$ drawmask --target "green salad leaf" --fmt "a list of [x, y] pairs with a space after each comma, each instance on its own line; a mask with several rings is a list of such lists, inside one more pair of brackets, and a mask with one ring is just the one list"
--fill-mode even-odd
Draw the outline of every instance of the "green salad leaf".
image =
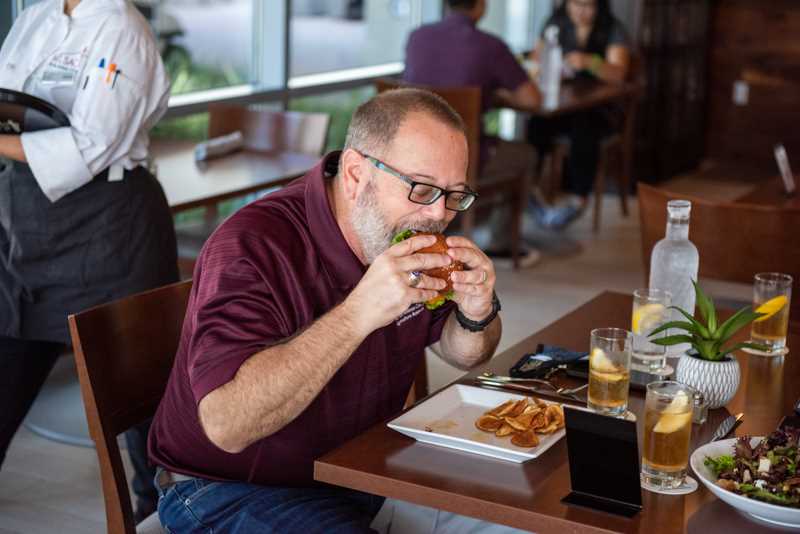
[[416, 233], [411, 229], [407, 229], [397, 233], [392, 240], [392, 245], [399, 243], [411, 237]]
[[729, 455], [722, 455], [717, 458], [706, 457], [704, 464], [712, 470], [715, 476], [718, 476], [724, 472], [733, 470], [735, 466], [735, 461], [733, 456]]

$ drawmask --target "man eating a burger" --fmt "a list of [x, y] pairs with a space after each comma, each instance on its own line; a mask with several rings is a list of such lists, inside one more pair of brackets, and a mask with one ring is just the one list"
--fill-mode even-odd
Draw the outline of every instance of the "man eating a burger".
[[[461, 118], [440, 97], [422, 90], [402, 89], [381, 94], [360, 106], [352, 117], [343, 151], [329, 154], [303, 177], [283, 189], [248, 205], [224, 222], [208, 241], [199, 256], [176, 362], [150, 433], [150, 456], [159, 469], [159, 517], [172, 532], [367, 532], [383, 498], [313, 482], [313, 460], [400, 411], [428, 345], [440, 340], [443, 359], [466, 370], [492, 356], [501, 332], [493, 262], [470, 241], [462, 237], [437, 238], [459, 212], [470, 208], [477, 196], [466, 187], [467, 143]], [[451, 300], [429, 311], [423, 303], [439, 297], [440, 290]], [[435, 276], [437, 270], [449, 274], [449, 282]], [[397, 233], [406, 237], [392, 245]]]

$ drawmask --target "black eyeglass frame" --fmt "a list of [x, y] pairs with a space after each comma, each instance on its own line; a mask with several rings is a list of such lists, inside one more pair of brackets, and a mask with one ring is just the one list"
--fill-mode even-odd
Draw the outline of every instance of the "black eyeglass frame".
[[[451, 211], [462, 212], [466, 211], [472, 206], [479, 196], [476, 192], [472, 191], [468, 188], [465, 190], [447, 190], [432, 184], [423, 182], [419, 182], [388, 165], [382, 161], [374, 157], [367, 154], [361, 153], [362, 156], [378, 169], [392, 175], [410, 185], [408, 200], [414, 203], [422, 205], [430, 205], [435, 203], [443, 196], [445, 196], [445, 208]], [[430, 200], [425, 202], [418, 200], [413, 200], [412, 195], [414, 190], [417, 185], [433, 188], [436, 192]], [[459, 209], [448, 206], [448, 201], [451, 194], [465, 195], [471, 199], [465, 208]]]

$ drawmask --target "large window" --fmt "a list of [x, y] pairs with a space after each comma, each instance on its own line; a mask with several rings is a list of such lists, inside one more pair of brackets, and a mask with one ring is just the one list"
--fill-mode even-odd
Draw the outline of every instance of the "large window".
[[252, 64], [254, 5], [253, 0], [133, 0], [153, 26], [165, 64], [173, 82], [173, 94], [183, 94], [192, 92], [246, 84], [252, 81]]
[[314, 74], [402, 62], [404, 57], [404, 47], [409, 32], [423, 23], [437, 19], [441, 10], [441, 0], [292, 0], [290, 24], [290, 78]]

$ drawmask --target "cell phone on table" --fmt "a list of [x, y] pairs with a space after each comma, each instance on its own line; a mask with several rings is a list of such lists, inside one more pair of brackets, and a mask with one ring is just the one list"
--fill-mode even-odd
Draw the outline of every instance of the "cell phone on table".
[[[650, 382], [669, 379], [665, 377], [635, 370], [631, 370], [630, 375], [630, 388], [636, 390], [645, 390], [647, 386]], [[588, 358], [575, 361], [568, 364], [566, 368], [566, 374], [571, 377], [588, 380], [589, 374], [589, 363]]]

